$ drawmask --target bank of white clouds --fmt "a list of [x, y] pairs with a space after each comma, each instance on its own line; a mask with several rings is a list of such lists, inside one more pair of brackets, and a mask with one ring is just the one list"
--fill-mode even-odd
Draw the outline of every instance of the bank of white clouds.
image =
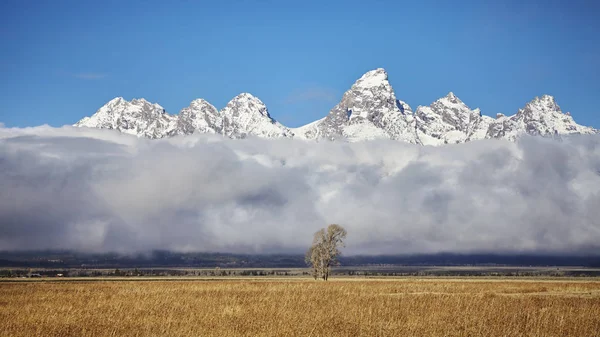
[[35, 249], [74, 249], [86, 251], [145, 251], [155, 249], [258, 253], [289, 252], [302, 253], [309, 244], [313, 232], [329, 223], [339, 223], [348, 229], [346, 254], [390, 254], [443, 252], [554, 253], [582, 254], [600, 251], [600, 136], [573, 137], [561, 142], [528, 136], [517, 143], [489, 140], [439, 147], [423, 147], [392, 141], [349, 143], [254, 139], [230, 140], [218, 136], [198, 135], [161, 140], [140, 139], [113, 131], [45, 127], [22, 129], [0, 128], [0, 250]]

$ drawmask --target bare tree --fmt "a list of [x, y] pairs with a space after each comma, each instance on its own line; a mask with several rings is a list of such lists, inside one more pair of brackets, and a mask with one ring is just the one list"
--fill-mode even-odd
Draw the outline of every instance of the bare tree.
[[330, 275], [331, 267], [339, 264], [337, 257], [342, 254], [338, 248], [345, 246], [343, 240], [346, 238], [347, 232], [342, 226], [335, 224], [331, 224], [326, 228], [321, 229], [314, 234], [313, 242], [311, 246], [307, 251], [305, 259], [306, 263], [312, 267], [312, 274], [315, 279], [320, 278], [327, 281]]
[[319, 277], [318, 258], [319, 254], [316, 252], [316, 248], [314, 244], [313, 244], [308, 250], [305, 256], [305, 261], [307, 265], [311, 266], [311, 274], [315, 280]]

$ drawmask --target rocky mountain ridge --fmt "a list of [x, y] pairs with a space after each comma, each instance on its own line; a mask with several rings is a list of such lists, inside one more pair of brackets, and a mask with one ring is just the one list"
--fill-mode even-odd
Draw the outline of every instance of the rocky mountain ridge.
[[180, 135], [189, 135], [195, 133], [201, 133], [220, 134], [232, 138], [244, 138], [251, 136], [274, 138], [285, 137], [293, 137], [293, 133], [286, 127], [274, 120], [270, 115], [264, 103], [259, 99], [248, 93], [243, 93], [233, 98], [220, 112], [205, 99], [197, 99], [191, 102], [189, 106], [183, 109], [176, 115], [168, 114], [159, 104], [151, 104], [143, 99], [134, 99], [129, 102], [120, 97], [111, 100], [90, 117], [86, 117], [73, 125], [79, 127], [86, 127], [118, 130], [125, 133], [156, 139]]
[[460, 143], [476, 140], [493, 138], [513, 141], [525, 134], [549, 137], [572, 134], [588, 134], [599, 133], [595, 129], [577, 124], [569, 113], [563, 113], [553, 97], [548, 95], [534, 98], [513, 116], [498, 115], [496, 119], [483, 115], [479, 109], [471, 109], [452, 92], [427, 106], [418, 106], [414, 113], [410, 106], [397, 98], [384, 69], [379, 68], [363, 74], [344, 94], [340, 102], [323, 118], [298, 128], [287, 128], [271, 117], [265, 104], [258, 98], [248, 93], [243, 93], [235, 97], [220, 111], [204, 99], [196, 99], [176, 115], [168, 114], [162, 106], [141, 99], [125, 100], [121, 97], [111, 100], [90, 117], [83, 118], [74, 126], [113, 129], [141, 137], [160, 138], [197, 133], [219, 134], [234, 139], [250, 137], [279, 138], [294, 138], [308, 140], [330, 140], [357, 141], [379, 139], [389, 139], [424, 145], [436, 145]]

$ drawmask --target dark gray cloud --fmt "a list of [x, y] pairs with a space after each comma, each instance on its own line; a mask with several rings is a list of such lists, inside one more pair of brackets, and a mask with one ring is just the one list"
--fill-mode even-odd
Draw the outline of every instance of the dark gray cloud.
[[349, 232], [346, 254], [382, 254], [450, 252], [494, 252], [587, 253], [600, 249], [600, 136], [571, 137], [563, 142], [527, 137], [517, 143], [489, 140], [436, 148], [415, 146], [393, 141], [345, 143], [253, 139], [231, 140], [213, 136], [201, 135], [159, 140], [142, 139], [112, 131], [46, 127], [0, 130], [0, 250], [37, 249], [75, 249], [89, 251], [143, 251], [153, 249], [260, 253], [279, 252], [303, 252], [309, 243], [313, 232], [329, 223], [341, 223]]

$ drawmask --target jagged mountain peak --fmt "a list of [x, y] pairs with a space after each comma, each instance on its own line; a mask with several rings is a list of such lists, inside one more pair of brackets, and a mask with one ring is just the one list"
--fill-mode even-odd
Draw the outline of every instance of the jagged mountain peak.
[[570, 114], [564, 114], [553, 96], [549, 95], [536, 96], [514, 115], [509, 117], [505, 116], [501, 116], [490, 125], [486, 138], [500, 138], [513, 141], [525, 134], [548, 137], [560, 137], [561, 135], [576, 134], [589, 134], [598, 133], [595, 129], [577, 124]]
[[209, 134], [220, 133], [222, 126], [222, 119], [218, 111], [214, 106], [204, 99], [199, 98], [192, 101], [188, 107], [182, 109], [176, 117], [175, 125], [168, 132], [168, 136], [181, 135], [186, 135], [196, 133], [211, 133]]
[[117, 108], [118, 110], [120, 106], [122, 110], [124, 106], [134, 105], [138, 105], [136, 104], [132, 104], [132, 101], [127, 100], [122, 97], [115, 97], [107, 102], [99, 109], [94, 113], [97, 114], [102, 111], [107, 111], [113, 112], [111, 111], [116, 111]]
[[551, 102], [556, 103], [555, 97], [551, 95], [547, 94], [542, 94], [544, 95], [533, 97], [535, 98], [531, 101]]
[[143, 98], [134, 98], [129, 101], [121, 97], [115, 97], [103, 105], [96, 113], [102, 110], [109, 112], [132, 112], [136, 110], [134, 107], [152, 106], [152, 109], [148, 111], [155, 111], [161, 113], [165, 113], [164, 108], [159, 104], [150, 102]]
[[528, 102], [523, 110], [529, 109], [530, 110], [534, 110], [543, 113], [562, 112], [560, 107], [557, 103], [554, 97], [550, 95], [545, 94], [541, 96], [536, 96], [532, 101]]
[[228, 102], [225, 108], [222, 109], [220, 113], [223, 120], [221, 132], [222, 134], [231, 138], [244, 138], [248, 136], [254, 136], [270, 138], [293, 137], [293, 132], [289, 129], [279, 123], [271, 117], [265, 104], [257, 97], [249, 93], [241, 93]]
[[354, 84], [355, 87], [370, 88], [382, 86], [389, 85], [387, 72], [382, 68], [378, 68], [367, 72], [358, 79]]
[[228, 102], [226, 106], [222, 111], [226, 112], [233, 111], [247, 113], [257, 113], [270, 119], [271, 117], [265, 104], [257, 97], [249, 93], [240, 93]]
[[129, 102], [132, 104], [152, 104], [146, 100], [147, 99], [141, 98], [134, 98]]
[[127, 101], [122, 97], [116, 97], [108, 101], [105, 105], [111, 105], [118, 104], [122, 102]]
[[103, 105], [101, 108], [97, 110], [95, 114], [87, 118], [99, 117], [111, 115], [121, 115], [141, 113], [148, 114], [156, 113], [157, 114], [167, 113], [162, 106], [156, 103], [149, 102], [143, 98], [135, 98], [130, 101], [127, 100], [122, 97], [115, 97]]
[[[428, 108], [432, 109], [435, 113], [441, 114], [449, 112], [453, 115], [457, 116], [460, 115], [464, 115], [469, 116], [473, 111], [467, 105], [454, 94], [451, 92], [445, 96], [438, 99], [429, 105]], [[417, 110], [423, 110], [424, 106], [419, 106]]]
[[88, 127], [118, 130], [125, 133], [152, 138], [161, 138], [167, 135], [167, 131], [172, 123], [173, 117], [168, 114], [163, 107], [158, 104], [149, 102], [144, 99], [135, 99], [128, 101], [121, 97], [116, 97], [105, 104], [90, 117], [86, 117], [75, 124], [75, 126], [84, 127]]
[[202, 98], [197, 98], [190, 102], [189, 108], [194, 107], [194, 108], [203, 107], [207, 106], [216, 109], [211, 103], [206, 100]]
[[438, 99], [433, 103], [429, 106], [439, 105], [441, 104], [443, 105], [450, 106], [456, 109], [465, 109], [470, 110], [468, 106], [457, 96], [452, 92], [449, 92], [447, 95]]
[[459, 98], [451, 91], [443, 98], [445, 98], [452, 101], [456, 100]]
[[415, 116], [417, 120], [417, 133], [420, 140], [423, 144], [430, 145], [438, 145], [450, 143], [460, 143], [471, 140], [484, 138], [490, 121], [489, 118], [484, 118], [479, 109], [472, 110], [451, 91], [447, 95], [438, 99], [428, 106], [419, 106], [415, 112]]
[[538, 120], [557, 118], [562, 118], [564, 114], [562, 112], [560, 107], [557, 103], [554, 97], [549, 95], [543, 95], [541, 96], [537, 96], [520, 109], [515, 116], [517, 120], [522, 120], [526, 122], [534, 120]]
[[344, 94], [341, 100], [330, 112], [326, 117], [316, 123], [312, 123], [296, 130], [300, 138], [315, 139], [326, 139], [330, 140], [343, 139], [351, 141], [382, 138], [403, 140], [412, 143], [418, 143], [414, 126], [414, 120], [409, 106], [396, 99], [393, 89], [388, 81], [388, 73], [382, 68], [377, 68], [362, 75]]
[[232, 100], [241, 99], [247, 99], [251, 100], [254, 99], [259, 100], [258, 97], [255, 96], [250, 93], [246, 92], [243, 92], [235, 96]]

